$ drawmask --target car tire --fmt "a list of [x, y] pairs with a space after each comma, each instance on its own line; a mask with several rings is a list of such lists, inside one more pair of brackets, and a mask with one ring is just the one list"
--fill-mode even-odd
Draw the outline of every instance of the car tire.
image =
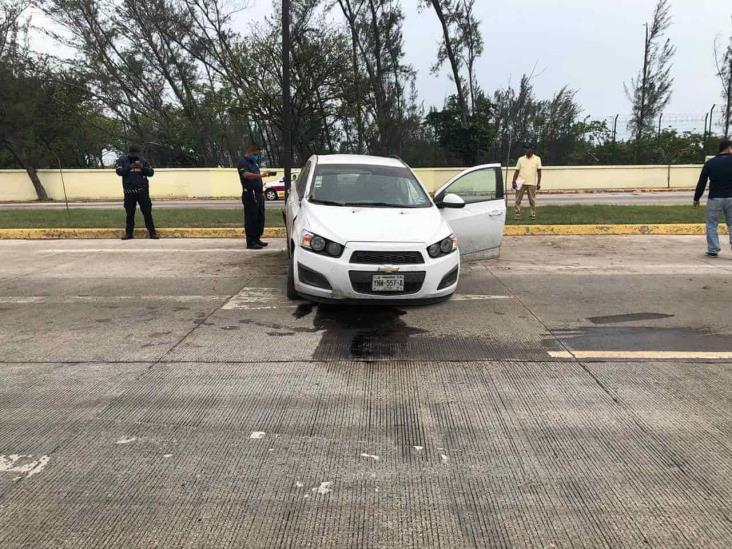
[[295, 289], [294, 268], [294, 254], [290, 253], [288, 261], [287, 280], [287, 287], [286, 291], [288, 299], [293, 300], [299, 299], [299, 295]]
[[273, 190], [267, 190], [265, 194], [265, 195], [266, 200], [272, 201], [276, 201], [278, 198], [277, 192]]

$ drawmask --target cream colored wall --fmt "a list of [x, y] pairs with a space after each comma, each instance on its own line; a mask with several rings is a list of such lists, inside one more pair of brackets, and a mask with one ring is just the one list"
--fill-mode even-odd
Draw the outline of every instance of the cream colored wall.
[[[649, 189], [664, 189], [668, 188], [689, 189], [695, 186], [702, 166], [690, 165], [679, 165], [670, 167], [666, 166], [591, 166], [545, 167], [542, 171], [542, 189], [546, 191]], [[429, 190], [433, 191], [454, 176], [460, 173], [460, 169], [418, 169], [414, 171]], [[509, 183], [513, 180], [514, 168], [503, 169], [504, 176]]]
[[[581, 190], [647, 189], [661, 189], [669, 187], [682, 189], [695, 187], [701, 166], [674, 166], [670, 169], [666, 166], [578, 166], [574, 167], [544, 167], [542, 186], [546, 191]], [[154, 198], [232, 198], [240, 196], [241, 188], [235, 169], [158, 169], [151, 181], [151, 192]], [[69, 200], [118, 200], [122, 198], [120, 178], [111, 169], [101, 170], [64, 170], [63, 175]], [[0, 201], [31, 201], [37, 199], [33, 187], [25, 172], [18, 170], [0, 170]], [[415, 169], [417, 175], [429, 190], [433, 191], [452, 177], [460, 173], [462, 169], [439, 168], [435, 169]], [[61, 175], [58, 170], [39, 170], [39, 176], [51, 199], [63, 201], [64, 197]], [[508, 182], [513, 178], [513, 169], [508, 169]]]

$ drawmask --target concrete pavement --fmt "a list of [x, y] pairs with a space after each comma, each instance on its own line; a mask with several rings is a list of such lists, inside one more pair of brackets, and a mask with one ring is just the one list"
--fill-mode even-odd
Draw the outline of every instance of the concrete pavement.
[[[565, 205], [578, 204], [591, 205], [595, 204], [604, 205], [687, 205], [691, 203], [693, 195], [693, 191], [671, 191], [667, 192], [618, 192], [596, 193], [539, 193], [540, 204], [551, 205]], [[213, 209], [222, 208], [229, 209], [233, 208], [238, 209], [242, 208], [241, 200], [154, 200], [154, 208], [196, 208]], [[64, 209], [66, 205], [62, 202], [38, 203], [16, 203], [0, 202], [0, 209], [17, 209], [21, 208], [44, 209]], [[73, 202], [68, 205], [73, 208], [87, 208], [98, 209], [117, 208], [121, 206], [120, 202]], [[279, 201], [270, 201], [266, 203], [267, 208], [282, 208], [283, 202]]]
[[543, 237], [506, 239], [501, 260], [465, 263], [458, 294], [449, 303], [419, 308], [314, 306], [285, 300], [283, 243], [277, 240], [267, 252], [244, 251], [239, 240], [0, 242], [0, 547], [565, 547], [729, 547], [732, 543], [732, 370], [729, 304], [732, 300], [732, 251], [715, 260], [705, 258], [703, 237], [647, 237]]

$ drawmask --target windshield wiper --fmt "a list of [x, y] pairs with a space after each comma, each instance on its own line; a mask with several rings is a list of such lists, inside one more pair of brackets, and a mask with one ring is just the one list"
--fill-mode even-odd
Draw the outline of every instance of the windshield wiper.
[[337, 206], [342, 207], [346, 206], [346, 204], [339, 202], [324, 200], [320, 200], [312, 198], [309, 198], [308, 201], [315, 204], [322, 205]]
[[417, 206], [380, 202], [359, 202], [355, 203], [349, 203], [345, 205], [352, 207], [367, 207], [400, 208], [408, 208], [419, 207]]

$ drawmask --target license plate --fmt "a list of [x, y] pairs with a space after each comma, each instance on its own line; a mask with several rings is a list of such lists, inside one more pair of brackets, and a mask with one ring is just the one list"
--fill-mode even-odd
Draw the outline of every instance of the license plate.
[[373, 275], [372, 282], [372, 292], [404, 292], [404, 275]]

